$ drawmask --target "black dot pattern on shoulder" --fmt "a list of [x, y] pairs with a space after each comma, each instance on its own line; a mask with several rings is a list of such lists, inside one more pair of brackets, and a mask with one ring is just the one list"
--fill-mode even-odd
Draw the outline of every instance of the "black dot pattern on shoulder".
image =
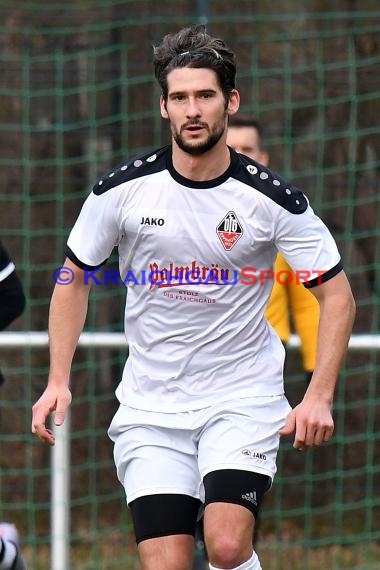
[[157, 151], [146, 153], [133, 158], [120, 164], [102, 176], [93, 187], [93, 193], [96, 195], [100, 195], [115, 187], [128, 181], [139, 177], [157, 172], [165, 168], [166, 160], [166, 153], [169, 147], [164, 147]]
[[268, 197], [292, 214], [301, 214], [306, 211], [308, 204], [308, 200], [301, 190], [281, 177], [276, 173], [246, 156], [235, 153], [238, 157], [237, 166], [234, 170], [233, 176], [237, 179], [247, 184]]

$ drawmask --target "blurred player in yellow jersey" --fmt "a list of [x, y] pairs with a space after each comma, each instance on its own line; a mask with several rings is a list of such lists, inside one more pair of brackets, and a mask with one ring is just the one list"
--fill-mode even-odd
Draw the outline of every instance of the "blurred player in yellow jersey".
[[[266, 312], [267, 318], [285, 345], [288, 341], [291, 333], [291, 320], [293, 320], [295, 330], [301, 341], [301, 347], [302, 363], [308, 380], [310, 380], [315, 365], [318, 327], [319, 319], [319, 305], [315, 297], [301, 284], [296, 283], [296, 278], [283, 256], [279, 254], [276, 260], [274, 270], [276, 275], [282, 270], [283, 281], [288, 284], [282, 285], [275, 279], [271, 295]], [[269, 162], [269, 154], [262, 149], [262, 128], [260, 123], [252, 117], [243, 115], [238, 116], [234, 115], [229, 118], [229, 123], [227, 139], [227, 144], [232, 147], [238, 152], [247, 156], [266, 166]], [[293, 273], [293, 279], [289, 279], [289, 272]]]

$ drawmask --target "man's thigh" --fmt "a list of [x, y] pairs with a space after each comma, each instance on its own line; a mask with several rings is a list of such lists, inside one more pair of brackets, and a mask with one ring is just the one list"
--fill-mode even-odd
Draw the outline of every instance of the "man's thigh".
[[[189, 536], [193, 539], [195, 535], [196, 522], [200, 506], [200, 500], [187, 495], [175, 494], [157, 494], [143, 496], [136, 499], [130, 503], [135, 533], [136, 541], [138, 545], [143, 542], [165, 537], [170, 536]], [[155, 548], [157, 541], [152, 543], [152, 549]], [[190, 543], [194, 546], [194, 539]]]
[[114, 451], [114, 457], [119, 480], [124, 487], [128, 504], [141, 497], [153, 495], [168, 494], [180, 494], [199, 499], [201, 483], [197, 460], [197, 449], [192, 430], [182, 430], [152, 426], [143, 426], [139, 425], [128, 427], [118, 434], [115, 440]]
[[[189, 551], [193, 549], [196, 520], [201, 503], [199, 497], [201, 482], [197, 462], [197, 452], [193, 434], [190, 430], [181, 430], [151, 426], [131, 426], [126, 428], [114, 438], [114, 455], [119, 479], [124, 486], [128, 504], [131, 510], [136, 538], [140, 555], [146, 567], [150, 568], [148, 560], [157, 555], [169, 569], [171, 564], [165, 553], [168, 542], [182, 545], [181, 550], [186, 561]], [[165, 537], [173, 537], [166, 541]]]
[[[255, 398], [233, 401], [209, 419], [203, 427], [198, 448], [198, 462], [200, 472], [203, 480], [209, 473], [220, 470], [237, 470], [253, 472], [267, 476], [272, 480], [276, 472], [276, 461], [279, 444], [279, 429], [284, 425], [291, 408], [285, 397], [280, 396], [271, 398]], [[247, 494], [253, 490], [246, 488], [241, 494]]]

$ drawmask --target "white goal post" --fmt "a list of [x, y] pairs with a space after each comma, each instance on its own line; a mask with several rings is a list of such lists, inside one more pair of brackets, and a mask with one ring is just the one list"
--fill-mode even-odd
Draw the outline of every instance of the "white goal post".
[[[0, 348], [41, 347], [48, 347], [48, 333], [44, 331], [39, 332], [31, 331], [29, 332], [0, 332]], [[126, 343], [124, 333], [112, 332], [83, 332], [79, 338], [78, 346], [89, 347], [99, 347], [126, 348]], [[378, 351], [380, 348], [380, 334], [358, 334], [350, 336], [349, 351]], [[286, 348], [296, 348], [300, 347], [300, 341], [298, 335], [291, 335]]]
[[[51, 480], [51, 527], [52, 531], [51, 544], [51, 570], [66, 570], [70, 567], [69, 552], [70, 519], [69, 515], [70, 495], [70, 417], [69, 413], [62, 427], [53, 426], [56, 442], [52, 449], [51, 460], [52, 475]], [[48, 348], [48, 335], [46, 331], [39, 332], [31, 331], [29, 332], [0, 332], [0, 350], [34, 347]], [[79, 339], [78, 346], [86, 347], [97, 347], [126, 348], [126, 340], [123, 333], [109, 332], [83, 332]], [[380, 334], [360, 334], [351, 336], [349, 344], [349, 351], [367, 351], [371, 352], [380, 350]], [[286, 347], [292, 349], [300, 347], [300, 340], [298, 336], [292, 334]]]

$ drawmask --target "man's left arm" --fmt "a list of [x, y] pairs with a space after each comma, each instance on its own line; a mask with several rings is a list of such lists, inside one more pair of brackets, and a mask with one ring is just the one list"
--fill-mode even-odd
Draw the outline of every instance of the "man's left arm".
[[339, 273], [327, 281], [310, 289], [317, 299], [320, 305], [320, 319], [318, 333], [318, 342], [316, 364], [312, 378], [302, 401], [292, 411], [289, 415], [285, 426], [279, 431], [280, 435], [290, 435], [295, 432], [294, 447], [300, 449], [307, 447], [317, 446], [330, 439], [333, 433], [334, 425], [332, 414], [332, 404], [340, 367], [345, 356], [355, 317], [355, 303], [350, 286], [344, 271], [340, 271]]

